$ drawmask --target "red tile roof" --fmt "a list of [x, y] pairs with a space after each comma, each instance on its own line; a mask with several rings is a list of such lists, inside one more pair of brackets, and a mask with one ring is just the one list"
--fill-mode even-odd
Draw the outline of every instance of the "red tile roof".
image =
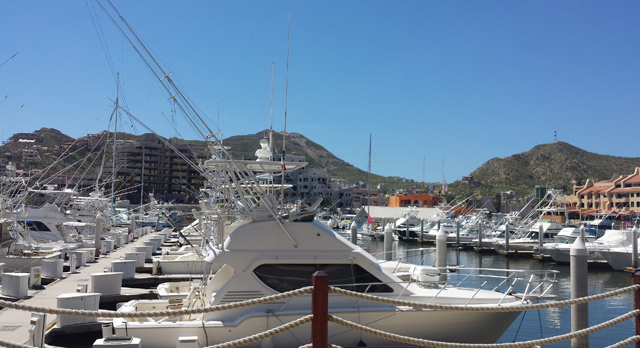
[[609, 192], [612, 193], [616, 194], [619, 193], [625, 193], [640, 192], [640, 187], [630, 187], [626, 188], [617, 188]]
[[604, 192], [609, 189], [614, 185], [610, 184], [611, 185], [595, 185], [588, 188], [578, 193], [580, 194], [584, 194], [596, 192]]
[[625, 184], [631, 184], [640, 183], [640, 175], [634, 175], [626, 180], [625, 179]]

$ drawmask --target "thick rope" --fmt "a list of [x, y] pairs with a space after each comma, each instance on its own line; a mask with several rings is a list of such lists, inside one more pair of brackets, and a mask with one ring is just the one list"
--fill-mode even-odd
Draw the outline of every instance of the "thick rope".
[[[43, 307], [14, 302], [0, 300], [0, 307], [9, 308], [33, 312], [58, 315], [111, 318], [163, 317], [198, 314], [241, 308], [276, 301], [296, 296], [310, 293], [314, 290], [311, 286], [287, 292], [249, 300], [235, 302], [221, 305], [182, 309], [150, 311], [127, 312], [107, 311], [101, 310], [97, 311]], [[574, 299], [546, 303], [530, 304], [526, 305], [522, 304], [511, 306], [476, 306], [448, 305], [431, 304], [394, 299], [359, 293], [334, 287], [329, 287], [329, 292], [360, 299], [398, 306], [404, 306], [422, 309], [457, 311], [492, 312], [511, 312], [565, 307], [613, 297], [632, 291], [640, 290], [640, 284], [637, 284], [605, 293]]]
[[249, 336], [239, 339], [206, 347], [204, 348], [232, 348], [256, 342], [275, 335], [284, 332], [312, 321], [313, 316], [314, 315], [310, 314], [290, 322], [268, 330]]
[[168, 310], [128, 312], [109, 311], [101, 310], [96, 311], [58, 308], [53, 308], [37, 306], [0, 300], [0, 307], [15, 309], [33, 312], [58, 315], [89, 317], [114, 318], [160, 317], [165, 317], [206, 313], [246, 307], [286, 299], [295, 296], [311, 293], [314, 287], [306, 287], [300, 289], [255, 299], [248, 300], [213, 306]]
[[0, 339], [0, 347], [15, 348], [34, 348], [34, 347], [27, 345], [20, 344]]
[[639, 342], [640, 340], [640, 336], [638, 336], [636, 335], [612, 345], [605, 347], [608, 348], [621, 348], [626, 347], [626, 346], [635, 342]]
[[421, 303], [403, 300], [399, 300], [360, 293], [334, 287], [329, 287], [329, 292], [359, 299], [397, 306], [404, 306], [422, 309], [444, 310], [451, 311], [493, 312], [511, 312], [533, 310], [565, 307], [613, 297], [629, 292], [640, 290], [640, 284], [636, 284], [628, 287], [622, 288], [605, 293], [580, 298], [546, 303], [528, 304], [522, 304], [510, 306], [482, 305], [465, 306], [461, 305], [446, 305]]
[[560, 342], [588, 335], [615, 325], [634, 317], [640, 315], [640, 310], [635, 310], [621, 316], [589, 328], [561, 335], [548, 338], [521, 342], [494, 344], [480, 344], [458, 343], [442, 342], [422, 339], [418, 339], [406, 336], [394, 334], [370, 328], [329, 314], [329, 321], [333, 322], [353, 330], [392, 341], [399, 342], [412, 345], [439, 348], [523, 348], [539, 346]]

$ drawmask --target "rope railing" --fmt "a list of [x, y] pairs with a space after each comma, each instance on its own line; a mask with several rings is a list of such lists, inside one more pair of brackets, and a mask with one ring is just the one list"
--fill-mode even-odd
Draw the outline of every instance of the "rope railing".
[[329, 321], [345, 327], [354, 330], [370, 335], [393, 341], [412, 345], [439, 348], [523, 348], [539, 346], [566, 341], [574, 338], [586, 336], [593, 333], [610, 327], [640, 315], [640, 310], [634, 310], [618, 317], [586, 329], [576, 331], [569, 333], [548, 338], [528, 341], [523, 342], [482, 344], [456, 343], [419, 339], [401, 335], [394, 334], [364, 326], [329, 314]]
[[640, 342], [640, 336], [638, 335], [634, 336], [633, 336], [627, 339], [614, 344], [606, 347], [604, 348], [620, 348], [625, 347], [630, 344], [637, 342]]
[[33, 347], [28, 345], [20, 344], [0, 339], [0, 347], [13, 348], [35, 348]]
[[[127, 312], [123, 312], [100, 310], [96, 311], [86, 310], [56, 308], [37, 306], [16, 302], [0, 300], [0, 307], [47, 314], [88, 317], [115, 318], [126, 318], [165, 317], [200, 314], [246, 307], [281, 300], [300, 295], [309, 294], [313, 291], [313, 286], [255, 299], [241, 301], [213, 306], [179, 309]], [[430, 304], [403, 300], [399, 300], [360, 293], [334, 287], [329, 287], [329, 292], [364, 300], [399, 306], [403, 306], [421, 309], [456, 311], [487, 312], [509, 312], [556, 308], [560, 308], [609, 298], [630, 292], [640, 290], [640, 283], [608, 292], [575, 299], [535, 304], [520, 304], [512, 306], [474, 306], [450, 305]]]
[[312, 286], [259, 298], [235, 302], [220, 305], [182, 309], [178, 309], [147, 311], [124, 312], [100, 310], [96, 311], [88, 310], [69, 309], [45, 307], [29, 305], [21, 303], [0, 300], [0, 307], [47, 314], [88, 317], [115, 318], [134, 318], [157, 317], [164, 317], [199, 314], [221, 311], [246, 307], [281, 300], [300, 295], [312, 293], [313, 288]]
[[529, 304], [522, 304], [511, 306], [499, 306], [475, 305], [471, 306], [430, 304], [403, 300], [399, 300], [360, 293], [335, 287], [329, 287], [329, 292], [364, 300], [399, 306], [405, 306], [420, 309], [425, 309], [455, 311], [486, 312], [511, 312], [565, 307], [578, 304], [582, 304], [617, 296], [625, 293], [640, 290], [640, 284], [634, 285], [618, 289], [605, 293], [599, 294], [573, 299], [545, 303]]
[[204, 347], [205, 348], [233, 348], [237, 347], [262, 340], [267, 338], [292, 329], [312, 321], [313, 315], [309, 314], [300, 318], [271, 329], [249, 336], [239, 339], [215, 345]]
[[[550, 344], [585, 336], [615, 325], [640, 315], [640, 308], [605, 322], [588, 328], [565, 334], [548, 338], [521, 342], [495, 344], [476, 344], [443, 342], [414, 338], [395, 334], [363, 326], [332, 315], [327, 315], [325, 307], [324, 316], [320, 315], [318, 320], [324, 320], [324, 325], [330, 322], [367, 334], [389, 340], [407, 344], [438, 348], [522, 348]], [[287, 292], [260, 298], [214, 306], [184, 309], [176, 309], [153, 311], [126, 312], [108, 311], [100, 310], [96, 311], [42, 307], [0, 300], [0, 307], [49, 314], [76, 316], [110, 318], [167, 317], [182, 315], [198, 314], [246, 307], [254, 305], [267, 303], [314, 292], [315, 287], [311, 286]], [[474, 306], [428, 304], [424, 303], [393, 299], [360, 293], [329, 286], [316, 286], [318, 291], [324, 289], [326, 297], [330, 293], [338, 294], [364, 300], [399, 306], [405, 306], [422, 309], [455, 311], [494, 312], [507, 312], [543, 309], [558, 308], [600, 300], [616, 296], [633, 291], [640, 292], [640, 284], [634, 285], [604, 293], [575, 299], [539, 304], [519, 304], [512, 306], [488, 306], [484, 305]], [[265, 331], [232, 341], [206, 347], [208, 348], [233, 348], [262, 340], [313, 321], [314, 313]], [[640, 336], [633, 336], [625, 340], [610, 346], [607, 348], [620, 348], [635, 342], [640, 342]], [[30, 346], [0, 340], [0, 346], [11, 348], [26, 348]], [[314, 345], [302, 345], [300, 348], [308, 348]], [[341, 347], [328, 344], [328, 347], [337, 348]]]

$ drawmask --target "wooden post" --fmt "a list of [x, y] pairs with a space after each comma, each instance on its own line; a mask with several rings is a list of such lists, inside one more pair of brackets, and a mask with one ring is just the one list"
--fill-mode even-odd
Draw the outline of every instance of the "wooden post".
[[[635, 293], [635, 308], [636, 310], [640, 309], [640, 290], [636, 290]], [[635, 329], [636, 335], [640, 335], [640, 319], [637, 315], [635, 318]], [[634, 275], [634, 283], [636, 284], [640, 284], [640, 272], [636, 272]], [[635, 346], [636, 348], [640, 348], [640, 342], [636, 342]]]
[[312, 294], [312, 313], [313, 315], [311, 331], [311, 336], [312, 348], [324, 348], [328, 347], [328, 303], [329, 277], [324, 271], [317, 271], [312, 276], [313, 293]]

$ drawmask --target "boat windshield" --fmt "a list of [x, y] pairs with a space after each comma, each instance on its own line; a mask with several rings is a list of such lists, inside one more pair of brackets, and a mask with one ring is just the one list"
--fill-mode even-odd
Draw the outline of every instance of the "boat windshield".
[[378, 278], [358, 265], [346, 264], [264, 264], [259, 266], [254, 270], [254, 274], [267, 286], [279, 292], [285, 292], [313, 285], [312, 284], [312, 274], [317, 271], [324, 271], [329, 277], [329, 284], [347, 290], [365, 293], [386, 293], [393, 292], [392, 288], [386, 284], [382, 284]]

